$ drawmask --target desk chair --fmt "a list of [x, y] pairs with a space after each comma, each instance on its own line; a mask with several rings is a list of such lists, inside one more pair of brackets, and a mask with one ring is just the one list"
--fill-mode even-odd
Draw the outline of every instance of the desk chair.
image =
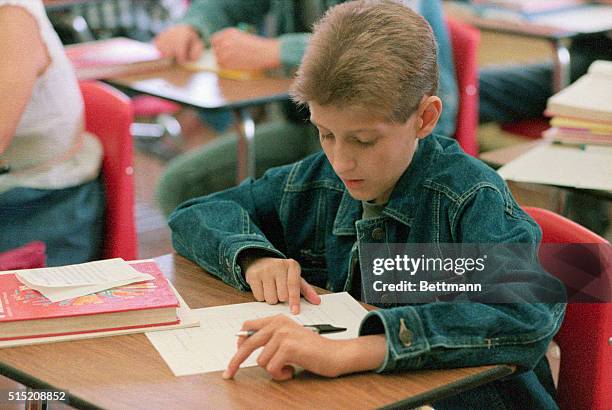
[[459, 96], [459, 102], [456, 123], [455, 138], [466, 153], [476, 157], [478, 153], [477, 131], [478, 125], [478, 50], [480, 42], [480, 32], [468, 25], [447, 17], [446, 21], [451, 41]]
[[[559, 332], [555, 338], [561, 349], [561, 359], [557, 398], [561, 409], [606, 409], [612, 402], [612, 346], [608, 343], [612, 335], [612, 303], [589, 304], [585, 303], [569, 303], [567, 308], [564, 320]], [[548, 210], [531, 207], [523, 208], [541, 227], [543, 234], [543, 243], [569, 243], [610, 244], [607, 240], [566, 218]], [[543, 267], [547, 268], [546, 261], [542, 260]]]
[[85, 129], [100, 138], [104, 151], [102, 170], [106, 196], [105, 236], [104, 241], [103, 258], [111, 258], [120, 257], [126, 260], [132, 260], [137, 258], [137, 240], [134, 213], [134, 185], [132, 136], [130, 132], [130, 127], [133, 117], [132, 107], [128, 97], [111, 87], [99, 82], [79, 82], [85, 105]]
[[46, 246], [44, 242], [40, 241], [33, 241], [17, 248], [8, 250], [0, 253], [0, 271], [7, 270], [30, 269], [46, 267]]

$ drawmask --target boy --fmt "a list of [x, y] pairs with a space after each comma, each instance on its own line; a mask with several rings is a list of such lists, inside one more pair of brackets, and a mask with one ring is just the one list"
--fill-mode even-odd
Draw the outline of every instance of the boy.
[[[252, 291], [255, 299], [269, 303], [288, 302], [291, 313], [299, 313], [300, 293], [312, 304], [321, 302], [311, 285], [360, 295], [363, 265], [358, 262], [361, 246], [376, 243], [538, 243], [540, 234], [537, 226], [518, 206], [499, 177], [480, 162], [464, 154], [454, 141], [431, 134], [443, 107], [436, 94], [438, 75], [435, 41], [428, 23], [409, 9], [392, 1], [364, 1], [348, 2], [331, 9], [316, 27], [291, 92], [295, 101], [309, 106], [312, 122], [318, 128], [323, 151], [295, 164], [270, 170], [260, 180], [246, 182], [236, 188], [186, 202], [169, 219], [176, 250], [236, 288]], [[565, 305], [526, 304], [431, 303], [406, 305], [369, 312], [361, 325], [359, 338], [334, 342], [304, 329], [285, 316], [248, 321], [242, 327], [258, 333], [238, 341], [239, 348], [223, 376], [230, 379], [253, 350], [264, 347], [258, 361], [277, 381], [293, 377], [293, 364], [328, 377], [359, 371], [456, 367], [500, 363], [516, 363], [520, 374], [435, 403], [436, 408], [472, 408], [483, 407], [520, 408], [555, 408], [551, 378], [544, 350], [561, 323]], [[534, 282], [557, 291], [562, 285], [540, 270], [531, 268], [529, 262], [508, 258], [494, 261], [505, 269], [521, 269], [522, 280], [507, 285], [516, 291], [528, 291]]]

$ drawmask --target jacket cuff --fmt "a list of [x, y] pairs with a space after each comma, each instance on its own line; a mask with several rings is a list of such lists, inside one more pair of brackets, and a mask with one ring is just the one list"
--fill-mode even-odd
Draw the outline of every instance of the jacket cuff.
[[181, 19], [180, 18], [176, 24], [184, 24], [189, 25], [198, 32], [199, 35], [203, 42], [207, 44], [207, 48], [209, 46], [211, 33], [207, 25], [204, 23], [202, 18], [198, 18], [194, 16], [188, 14]]
[[306, 33], [292, 33], [279, 36], [280, 46], [280, 59], [281, 63], [285, 69], [297, 68], [300, 64], [309, 41], [310, 35]]
[[399, 308], [375, 310], [368, 313], [360, 325], [359, 336], [384, 333], [387, 341], [387, 352], [383, 364], [375, 371], [379, 373], [392, 371], [398, 369], [418, 369], [422, 361], [423, 355], [432, 349], [426, 337], [421, 319], [415, 309], [409, 306]]
[[257, 234], [241, 234], [239, 235], [233, 235], [225, 240], [220, 244], [219, 259], [219, 268], [222, 276], [228, 278], [232, 285], [243, 291], [249, 291], [250, 287], [247, 283], [238, 262], [238, 257], [241, 252], [250, 249], [255, 249], [269, 251], [271, 255], [285, 259], [287, 258], [283, 253], [279, 251], [266, 239], [262, 236]]

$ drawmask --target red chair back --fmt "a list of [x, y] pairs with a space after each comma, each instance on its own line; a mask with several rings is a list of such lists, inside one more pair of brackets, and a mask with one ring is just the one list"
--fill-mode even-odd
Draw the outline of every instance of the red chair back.
[[446, 21], [451, 41], [453, 53], [459, 97], [458, 111], [457, 116], [455, 138], [466, 153], [477, 157], [478, 151], [477, 131], [478, 125], [478, 50], [480, 42], [480, 32], [468, 25], [447, 17]]
[[93, 81], [82, 81], [80, 86], [85, 106], [85, 126], [87, 131], [97, 136], [103, 145], [104, 153], [102, 171], [106, 197], [105, 236], [104, 241], [103, 258], [111, 258], [120, 257], [127, 260], [137, 259], [137, 240], [134, 213], [135, 198], [134, 193], [133, 158], [132, 137], [130, 131], [130, 126], [133, 120], [132, 107], [129, 98], [115, 89], [102, 83]]
[[[555, 339], [561, 349], [561, 358], [557, 398], [561, 409], [604, 409], [612, 403], [612, 346], [608, 344], [612, 334], [612, 303], [589, 304], [585, 303], [569, 303], [563, 323]], [[525, 211], [540, 225], [543, 233], [543, 243], [571, 243], [610, 244], [607, 240], [562, 216], [550, 211], [538, 208], [524, 207]], [[546, 268], [544, 259], [541, 264]]]
[[40, 241], [34, 241], [20, 247], [6, 251], [0, 253], [0, 271], [41, 268], [46, 267], [46, 246], [44, 242]]

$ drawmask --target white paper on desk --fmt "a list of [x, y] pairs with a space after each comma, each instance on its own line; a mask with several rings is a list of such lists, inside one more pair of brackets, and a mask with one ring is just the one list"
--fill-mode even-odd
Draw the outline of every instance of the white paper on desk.
[[575, 147], [559, 145], [545, 145], [540, 145], [517, 158], [499, 169], [498, 172], [504, 179], [513, 181], [565, 186], [588, 189], [612, 191], [612, 151], [608, 149], [593, 148], [589, 146], [584, 150]]
[[64, 300], [97, 292], [110, 288], [153, 279], [151, 275], [139, 272], [121, 258], [104, 260], [58, 267], [21, 270], [15, 272], [16, 277], [25, 285], [38, 291], [53, 302]]
[[529, 20], [532, 22], [541, 25], [560, 28], [570, 31], [574, 31], [580, 33], [595, 33], [605, 31], [612, 29], [612, 6], [604, 5], [584, 5], [586, 6], [556, 12], [544, 13]]
[[[246, 303], [193, 310], [200, 321], [200, 327], [150, 333], [145, 334], [176, 376], [180, 376], [224, 370], [236, 351], [236, 332], [239, 331], [244, 321], [278, 314], [284, 314], [302, 324], [320, 324], [325, 323], [348, 328], [345, 332], [327, 334], [323, 336], [335, 339], [347, 339], [357, 337], [360, 323], [367, 312], [360, 304], [347, 293], [321, 295], [321, 305], [313, 305], [302, 301], [299, 315], [290, 315], [287, 304], [270, 305], [259, 302]], [[257, 349], [240, 367], [256, 366], [256, 361], [261, 349]]]

